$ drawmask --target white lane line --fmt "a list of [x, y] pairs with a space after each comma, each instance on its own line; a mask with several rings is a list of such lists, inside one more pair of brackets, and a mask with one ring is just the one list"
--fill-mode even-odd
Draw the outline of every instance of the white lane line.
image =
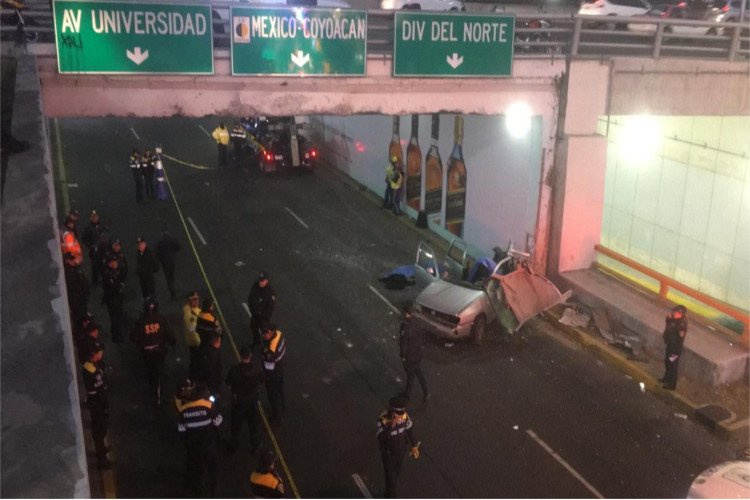
[[286, 210], [302, 225], [307, 229], [309, 229], [309, 226], [288, 207], [285, 207]]
[[242, 305], [244, 309], [250, 318], [252, 318], [252, 314], [249, 308], [248, 304], [243, 302]]
[[207, 243], [205, 239], [197, 227], [193, 220], [189, 217], [187, 217], [187, 219], [190, 224], [203, 245], [207, 245]]
[[136, 139], [140, 141], [140, 138], [132, 126], [130, 129], [132, 133], [135, 137]]
[[384, 296], [375, 289], [372, 285], [368, 285], [372, 292], [374, 293], [386, 303], [395, 313], [400, 315], [401, 311], [387, 300]]
[[603, 495], [589, 483], [574, 469], [540, 438], [530, 429], [527, 429], [526, 433], [533, 439], [564, 467], [577, 479], [590, 491], [598, 498], [603, 499]]
[[201, 125], [199, 123], [199, 128], [210, 138], [212, 138], [211, 134]]
[[373, 498], [366, 486], [360, 477], [358, 473], [353, 473], [352, 477], [354, 481], [357, 485], [364, 496], [364, 498]]

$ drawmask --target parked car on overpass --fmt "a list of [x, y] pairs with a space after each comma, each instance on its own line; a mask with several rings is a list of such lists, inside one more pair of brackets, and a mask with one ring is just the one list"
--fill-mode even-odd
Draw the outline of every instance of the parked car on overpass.
[[[584, 0], [578, 12], [582, 15], [603, 17], [612, 16], [625, 16], [642, 15], [652, 9], [652, 5], [646, 0]], [[594, 24], [596, 26], [611, 30], [624, 27], [605, 19]]]
[[[657, 21], [666, 19], [681, 20], [688, 20], [705, 21], [707, 16], [707, 11], [699, 9], [690, 9], [684, 2], [677, 5], [666, 5], [655, 7], [651, 9], [643, 15], [635, 16], [633, 22], [627, 24], [628, 31], [654, 33], [657, 28]], [[670, 33], [692, 35], [700, 35], [707, 34], [710, 29], [706, 26], [685, 25], [675, 24], [669, 24], [664, 27], [664, 33]]]

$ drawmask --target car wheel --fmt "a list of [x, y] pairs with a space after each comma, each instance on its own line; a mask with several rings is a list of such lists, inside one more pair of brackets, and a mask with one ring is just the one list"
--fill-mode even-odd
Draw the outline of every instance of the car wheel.
[[482, 343], [484, 337], [487, 329], [487, 320], [485, 314], [479, 314], [475, 319], [472, 325], [470, 333], [471, 338], [473, 343], [478, 345]]

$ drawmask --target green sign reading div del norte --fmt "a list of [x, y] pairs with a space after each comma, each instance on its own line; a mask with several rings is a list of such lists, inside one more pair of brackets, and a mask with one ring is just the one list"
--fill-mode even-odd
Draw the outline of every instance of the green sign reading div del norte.
[[232, 75], [364, 76], [366, 69], [367, 12], [347, 9], [269, 8], [232, 7], [231, 13], [232, 25]]
[[154, 73], [213, 74], [213, 50], [211, 6], [203, 5], [54, 0], [53, 8], [59, 73], [141, 74]]
[[508, 76], [512, 75], [514, 29], [514, 17], [498, 15], [478, 15], [458, 13], [444, 13], [395, 12], [393, 75], [413, 77], [475, 77]]

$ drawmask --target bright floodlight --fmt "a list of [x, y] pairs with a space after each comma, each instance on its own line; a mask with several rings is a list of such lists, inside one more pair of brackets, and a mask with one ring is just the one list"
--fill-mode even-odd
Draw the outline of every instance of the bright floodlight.
[[627, 158], [627, 159], [636, 164], [644, 163], [657, 152], [661, 141], [661, 124], [659, 118], [649, 115], [643, 114], [622, 117], [622, 127], [620, 139], [620, 149]]
[[529, 106], [522, 102], [512, 104], [506, 111], [505, 116], [505, 121], [506, 127], [511, 136], [517, 138], [521, 138], [525, 137], [531, 127], [531, 120], [532, 112]]

